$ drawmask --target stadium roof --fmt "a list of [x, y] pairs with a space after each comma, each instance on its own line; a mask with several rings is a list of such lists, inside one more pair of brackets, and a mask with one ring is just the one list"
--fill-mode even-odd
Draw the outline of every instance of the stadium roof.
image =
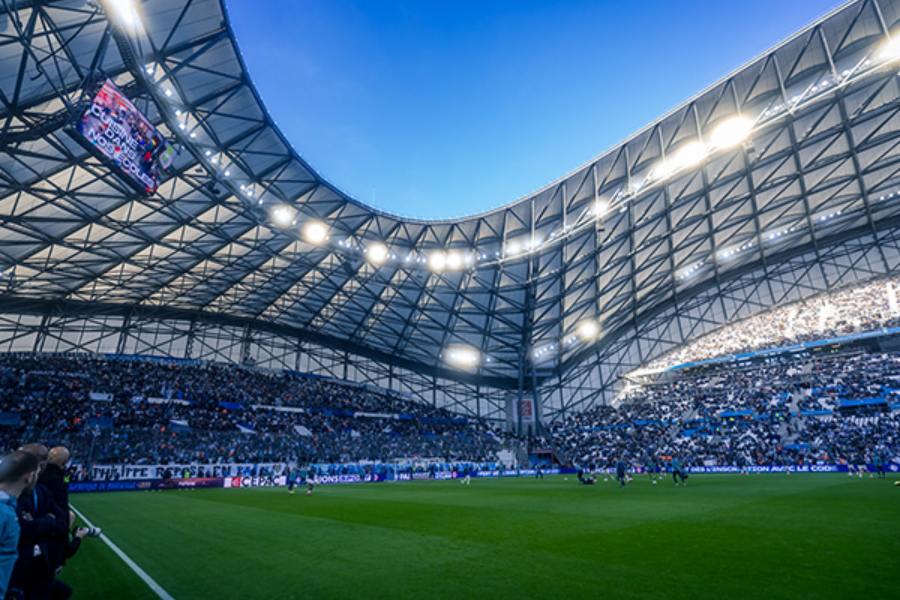
[[[900, 252], [886, 242], [900, 218], [900, 89], [900, 2], [893, 0], [852, 1], [717, 83], [588, 164], [530, 196], [491, 212], [458, 220], [424, 221], [389, 215], [345, 195], [304, 162], [267, 113], [246, 70], [220, 0], [6, 2], [0, 8], [0, 271], [0, 311], [7, 313], [149, 316], [174, 321], [252, 325], [418, 372], [505, 389], [534, 385], [563, 373], [614, 344], [625, 331], [709, 288], [801, 255], [814, 257], [861, 235], [873, 235], [887, 270], [897, 268]], [[138, 193], [64, 130], [78, 114], [88, 82], [109, 77], [178, 149], [170, 173], [152, 196]]]

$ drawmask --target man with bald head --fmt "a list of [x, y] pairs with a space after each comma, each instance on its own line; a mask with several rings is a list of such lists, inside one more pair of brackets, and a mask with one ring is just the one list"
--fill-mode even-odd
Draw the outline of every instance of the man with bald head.
[[[68, 448], [58, 446], [50, 449], [47, 455], [48, 461], [43, 473], [40, 477], [39, 481], [50, 493], [56, 506], [69, 516], [70, 510], [68, 496], [68, 483], [65, 476], [70, 454]], [[48, 542], [47, 549], [50, 566], [55, 574], [65, 564], [66, 552], [69, 542], [68, 532], [65, 536], [54, 536]], [[71, 596], [71, 588], [57, 578], [54, 582], [54, 598], [58, 597], [67, 598]]]
[[50, 491], [57, 506], [67, 515], [69, 511], [68, 490], [68, 484], [65, 477], [66, 470], [70, 455], [69, 450], [63, 446], [58, 446], [51, 449], [47, 452], [47, 462], [42, 474], [39, 479], [39, 483], [47, 487]]

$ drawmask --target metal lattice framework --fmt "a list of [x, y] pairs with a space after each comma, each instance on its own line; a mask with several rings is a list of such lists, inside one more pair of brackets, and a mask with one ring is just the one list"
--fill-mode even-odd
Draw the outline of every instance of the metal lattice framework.
[[[220, 0], [158, 0], [137, 4], [140, 27], [130, 30], [101, 4], [80, 0], [2, 1], [0, 24], [0, 351], [81, 351], [158, 354], [238, 362], [251, 356], [261, 366], [322, 373], [397, 389], [461, 412], [502, 419], [509, 398], [523, 391], [538, 393], [546, 419], [614, 398], [620, 375], [678, 343], [766, 307], [898, 270], [900, 263], [900, 60], [885, 54], [885, 44], [900, 34], [900, 1], [862, 0], [848, 3], [713, 86], [584, 167], [527, 198], [482, 215], [450, 221], [417, 221], [376, 210], [344, 195], [303, 161], [276, 127], [250, 81]], [[109, 76], [180, 150], [169, 176], [152, 197], [139, 195], [64, 132], [89, 80]], [[708, 146], [713, 131], [737, 114], [753, 122], [750, 138], [729, 149]], [[454, 344], [478, 349], [482, 360], [473, 372], [448, 367], [442, 356]], [[695, 141], [707, 149], [697, 164], [661, 170]], [[320, 246], [306, 241], [301, 228], [312, 221], [327, 225], [330, 238]], [[286, 228], [273, 224], [271, 210], [287, 206], [294, 221]], [[576, 333], [586, 320], [601, 326], [597, 340], [585, 340]], [[426, 264], [438, 253], [449, 265], [437, 271]], [[384, 264], [375, 264], [374, 247], [385, 246]]]

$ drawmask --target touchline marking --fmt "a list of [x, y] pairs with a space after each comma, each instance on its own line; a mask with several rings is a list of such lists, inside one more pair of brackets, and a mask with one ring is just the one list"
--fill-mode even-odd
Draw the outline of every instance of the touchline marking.
[[[103, 533], [99, 538], [111, 548], [162, 600], [174, 600], [174, 598], [169, 594], [142, 569]], [[70, 508], [81, 518], [88, 527], [95, 527], [77, 508], [70, 504]]]

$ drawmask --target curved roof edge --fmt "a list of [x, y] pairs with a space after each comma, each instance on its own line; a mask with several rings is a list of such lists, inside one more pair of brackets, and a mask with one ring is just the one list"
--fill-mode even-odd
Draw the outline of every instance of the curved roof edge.
[[370, 204], [347, 193], [303, 158], [301, 154], [276, 123], [254, 82], [235, 33], [226, 0], [220, 0], [227, 30], [238, 51], [237, 55], [243, 74], [247, 77], [250, 88], [277, 134], [300, 162], [320, 179], [324, 185], [346, 200], [378, 215], [407, 222], [433, 225], [438, 224], [451, 224], [480, 218], [504, 211], [552, 189], [628, 144], [687, 106], [696, 101], [717, 87], [811, 30], [834, 15], [859, 2], [861, 0], [847, 0], [809, 23], [798, 31], [740, 65], [668, 111], [651, 121], [646, 125], [623, 139], [610, 145], [607, 149], [580, 165], [542, 186], [520, 197], [473, 214], [457, 217], [425, 218], [401, 214]]

